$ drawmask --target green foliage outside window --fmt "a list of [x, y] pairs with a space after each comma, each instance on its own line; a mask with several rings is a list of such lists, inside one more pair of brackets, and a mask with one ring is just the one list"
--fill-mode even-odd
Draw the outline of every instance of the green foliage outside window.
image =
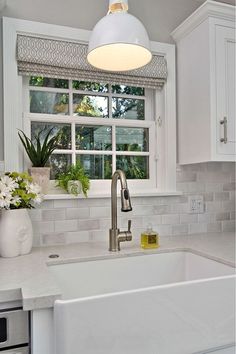
[[[85, 170], [89, 175], [91, 179], [107, 179], [111, 178], [112, 168], [112, 159], [111, 155], [93, 155], [92, 151], [112, 150], [111, 127], [95, 126], [89, 126], [89, 117], [97, 117], [99, 123], [99, 118], [108, 118], [141, 120], [145, 120], [145, 101], [142, 97], [146, 96], [144, 88], [121, 85], [113, 85], [75, 80], [72, 81], [72, 88], [73, 112], [69, 112], [69, 80], [64, 79], [48, 78], [40, 76], [32, 76], [29, 81], [30, 89], [30, 112], [34, 113], [67, 115], [71, 114], [75, 115], [88, 117], [88, 125], [82, 125], [76, 124], [75, 136], [76, 150], [91, 150], [91, 155], [77, 155], [77, 160], [80, 161]], [[147, 128], [130, 128], [118, 127], [116, 134], [119, 129], [119, 135], [116, 136], [116, 151], [133, 151], [137, 152], [148, 151], [149, 147], [149, 137]], [[136, 179], [145, 179], [149, 178], [149, 158], [145, 156], [122, 156], [116, 155], [116, 168], [121, 168], [126, 172], [127, 178]], [[72, 150], [71, 123], [44, 123], [36, 121], [31, 123], [31, 129], [32, 137], [39, 132], [43, 125], [51, 130], [50, 138], [57, 135], [56, 149]], [[52, 178], [56, 177], [71, 165], [72, 153], [61, 153], [57, 152], [50, 156], [49, 162], [52, 168]], [[67, 92], [53, 92], [53, 90], [37, 90], [37, 87], [53, 88], [67, 90]], [[112, 100], [111, 105], [108, 104], [110, 98], [103, 94], [107, 94], [111, 92]], [[112, 107], [112, 113], [108, 109], [108, 105]]]

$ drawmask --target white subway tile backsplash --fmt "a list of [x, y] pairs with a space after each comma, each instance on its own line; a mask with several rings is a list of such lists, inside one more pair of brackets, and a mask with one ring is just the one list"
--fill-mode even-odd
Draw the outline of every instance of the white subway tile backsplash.
[[98, 242], [96, 241], [101, 242], [107, 242], [107, 246], [108, 248], [109, 231], [110, 230], [92, 230], [94, 231], [90, 231], [90, 240], [93, 241]]
[[42, 219], [42, 210], [40, 209], [32, 209], [28, 211], [29, 213], [29, 215], [32, 221], [41, 221]]
[[65, 235], [65, 239], [67, 244], [73, 243], [86, 242], [90, 241], [90, 232], [88, 231], [75, 231], [71, 232], [66, 232]]
[[181, 224], [183, 225], [173, 225], [172, 228], [172, 233], [173, 235], [184, 234], [188, 234], [188, 225]]
[[49, 210], [42, 210], [42, 220], [45, 221], [63, 220], [65, 220], [65, 209], [51, 209], [53, 210], [47, 209]]
[[[118, 225], [121, 230], [126, 230], [128, 219], [132, 219], [132, 231], [134, 239], [140, 239], [140, 235], [150, 223], [155, 231], [159, 232], [160, 236], [209, 232], [231, 231], [235, 230], [235, 163], [227, 163], [215, 162], [181, 166], [177, 166], [177, 189], [184, 193], [180, 196], [170, 196], [132, 197], [131, 189], [131, 199], [133, 211], [129, 213], [121, 213], [120, 208], [120, 198], [118, 198]], [[34, 246], [96, 241], [108, 241], [109, 230], [111, 223], [110, 212], [111, 198], [88, 199], [84, 198], [74, 199], [52, 200], [45, 200], [40, 208], [29, 211], [34, 226]], [[203, 196], [206, 209], [203, 214], [190, 214], [188, 198], [196, 195]]]
[[223, 191], [223, 183], [214, 183], [208, 182], [205, 184], [205, 188], [207, 193], [214, 192], [218, 192]]
[[213, 201], [214, 197], [214, 193], [212, 192], [207, 192], [203, 194], [204, 199], [205, 203], [207, 201]]
[[155, 225], [157, 225], [161, 224], [161, 215], [150, 215], [152, 216], [147, 216], [137, 219], [140, 220], [145, 231], [146, 228], [147, 230], [148, 225], [151, 224], [154, 229]]
[[221, 213], [217, 213], [216, 216], [216, 221], [230, 220], [230, 213], [228, 212], [223, 212]]
[[180, 222], [180, 218], [179, 214], [171, 214], [169, 215], [162, 215], [162, 219], [161, 217], [162, 223], [163, 225], [168, 224], [166, 225], [171, 224], [178, 224]]
[[68, 220], [74, 219], [78, 220], [80, 219], [89, 218], [89, 214], [90, 210], [87, 206], [87, 208], [80, 207], [82, 208], [67, 208], [66, 211], [66, 219], [70, 219]]
[[153, 227], [156, 232], [159, 232], [157, 233], [161, 236], [168, 236], [172, 234], [172, 225], [158, 225], [154, 227]]
[[222, 204], [222, 210], [225, 211], [231, 211], [235, 210], [235, 203], [232, 199], [232, 201], [223, 201]]
[[187, 193], [191, 193], [195, 192], [193, 193], [199, 192], [197, 193], [202, 193], [206, 191], [206, 188], [205, 183], [201, 182], [189, 182], [191, 183], [187, 183], [188, 187]]
[[183, 224], [187, 224], [194, 223], [198, 222], [198, 215], [196, 214], [180, 214], [180, 223]]
[[107, 207], [99, 206], [101, 207], [91, 207], [90, 210], [90, 217], [93, 218], [101, 218], [105, 217], [106, 218], [110, 217], [111, 212], [111, 208]]
[[224, 220], [226, 221], [222, 221], [222, 231], [228, 232], [235, 231], [235, 220]]
[[88, 219], [84, 220], [79, 220], [78, 223], [78, 229], [79, 231], [88, 230], [99, 230], [100, 228], [100, 220]]
[[223, 184], [223, 191], [235, 191], [235, 182], [231, 182], [229, 183]]
[[183, 171], [179, 171], [181, 172], [177, 172], [177, 177], [176, 175], [177, 182], [189, 182], [196, 181], [197, 179], [197, 173], [195, 172], [189, 171], [187, 172]]
[[157, 215], [163, 214], [167, 214], [171, 211], [171, 207], [168, 205], [155, 205], [153, 209], [154, 214], [159, 214]]
[[221, 212], [222, 210], [222, 202], [220, 201], [215, 201], [211, 202], [206, 202], [206, 212], [211, 213], [215, 212], [216, 213]]
[[207, 224], [200, 223], [197, 223], [193, 224], [189, 224], [189, 234], [202, 233], [208, 232], [207, 231]]
[[230, 174], [227, 172], [222, 172], [217, 170], [210, 172], [210, 171], [203, 173], [199, 173], [198, 178], [199, 181], [206, 182], [214, 182], [223, 183], [230, 182]]
[[182, 203], [184, 204], [172, 204], [170, 207], [170, 212], [173, 213], [188, 213], [189, 211], [189, 204]]
[[50, 221], [33, 221], [33, 231], [34, 229], [36, 233], [40, 233], [54, 232], [54, 222]]
[[215, 222], [216, 218], [216, 214], [212, 213], [205, 213], [201, 214], [198, 214], [198, 223], [211, 223]]
[[54, 245], [65, 244], [65, 237], [64, 233], [51, 233], [47, 234], [42, 234], [41, 237], [41, 246]]
[[133, 205], [133, 209], [132, 212], [129, 213], [130, 217], [131, 215], [134, 216], [150, 215], [154, 214], [153, 213], [154, 208], [157, 208], [150, 205], [144, 205], [146, 206], [140, 205]]
[[214, 199], [217, 201], [229, 200], [230, 198], [230, 193], [228, 192], [218, 192], [214, 193]]
[[222, 230], [222, 226], [221, 222], [217, 222], [213, 223], [207, 224], [207, 232], [221, 232]]
[[78, 220], [62, 220], [60, 221], [55, 221], [55, 231], [57, 232], [76, 231], [78, 228]]

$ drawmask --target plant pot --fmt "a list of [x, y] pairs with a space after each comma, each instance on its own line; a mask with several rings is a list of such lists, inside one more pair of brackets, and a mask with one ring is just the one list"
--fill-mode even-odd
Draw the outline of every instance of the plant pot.
[[82, 186], [80, 181], [76, 180], [72, 180], [68, 181], [67, 187], [68, 193], [76, 195], [79, 195], [82, 191]]
[[27, 209], [16, 209], [12, 210], [1, 210], [0, 213], [0, 256], [5, 257], [14, 257], [30, 253], [32, 246], [33, 234], [32, 223], [28, 213]]
[[41, 192], [44, 194], [47, 194], [49, 189], [50, 175], [50, 168], [48, 167], [33, 167], [29, 168], [29, 173], [33, 179], [34, 182], [38, 184], [41, 188]]

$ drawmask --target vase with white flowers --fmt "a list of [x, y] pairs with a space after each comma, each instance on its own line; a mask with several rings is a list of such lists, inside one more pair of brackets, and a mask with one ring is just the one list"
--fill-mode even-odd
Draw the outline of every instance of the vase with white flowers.
[[32, 177], [25, 173], [12, 172], [0, 177], [0, 256], [5, 257], [14, 257], [30, 253], [32, 246], [33, 232], [31, 220], [28, 213], [28, 209], [34, 208], [37, 204], [41, 203], [42, 199], [40, 188], [37, 184], [33, 183]]

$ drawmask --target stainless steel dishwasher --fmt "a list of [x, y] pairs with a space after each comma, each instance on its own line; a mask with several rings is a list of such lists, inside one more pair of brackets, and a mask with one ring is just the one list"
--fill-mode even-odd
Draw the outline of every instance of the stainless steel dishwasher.
[[23, 310], [18, 308], [14, 308], [12, 309], [0, 310], [0, 354], [30, 354], [29, 347], [29, 312]]

